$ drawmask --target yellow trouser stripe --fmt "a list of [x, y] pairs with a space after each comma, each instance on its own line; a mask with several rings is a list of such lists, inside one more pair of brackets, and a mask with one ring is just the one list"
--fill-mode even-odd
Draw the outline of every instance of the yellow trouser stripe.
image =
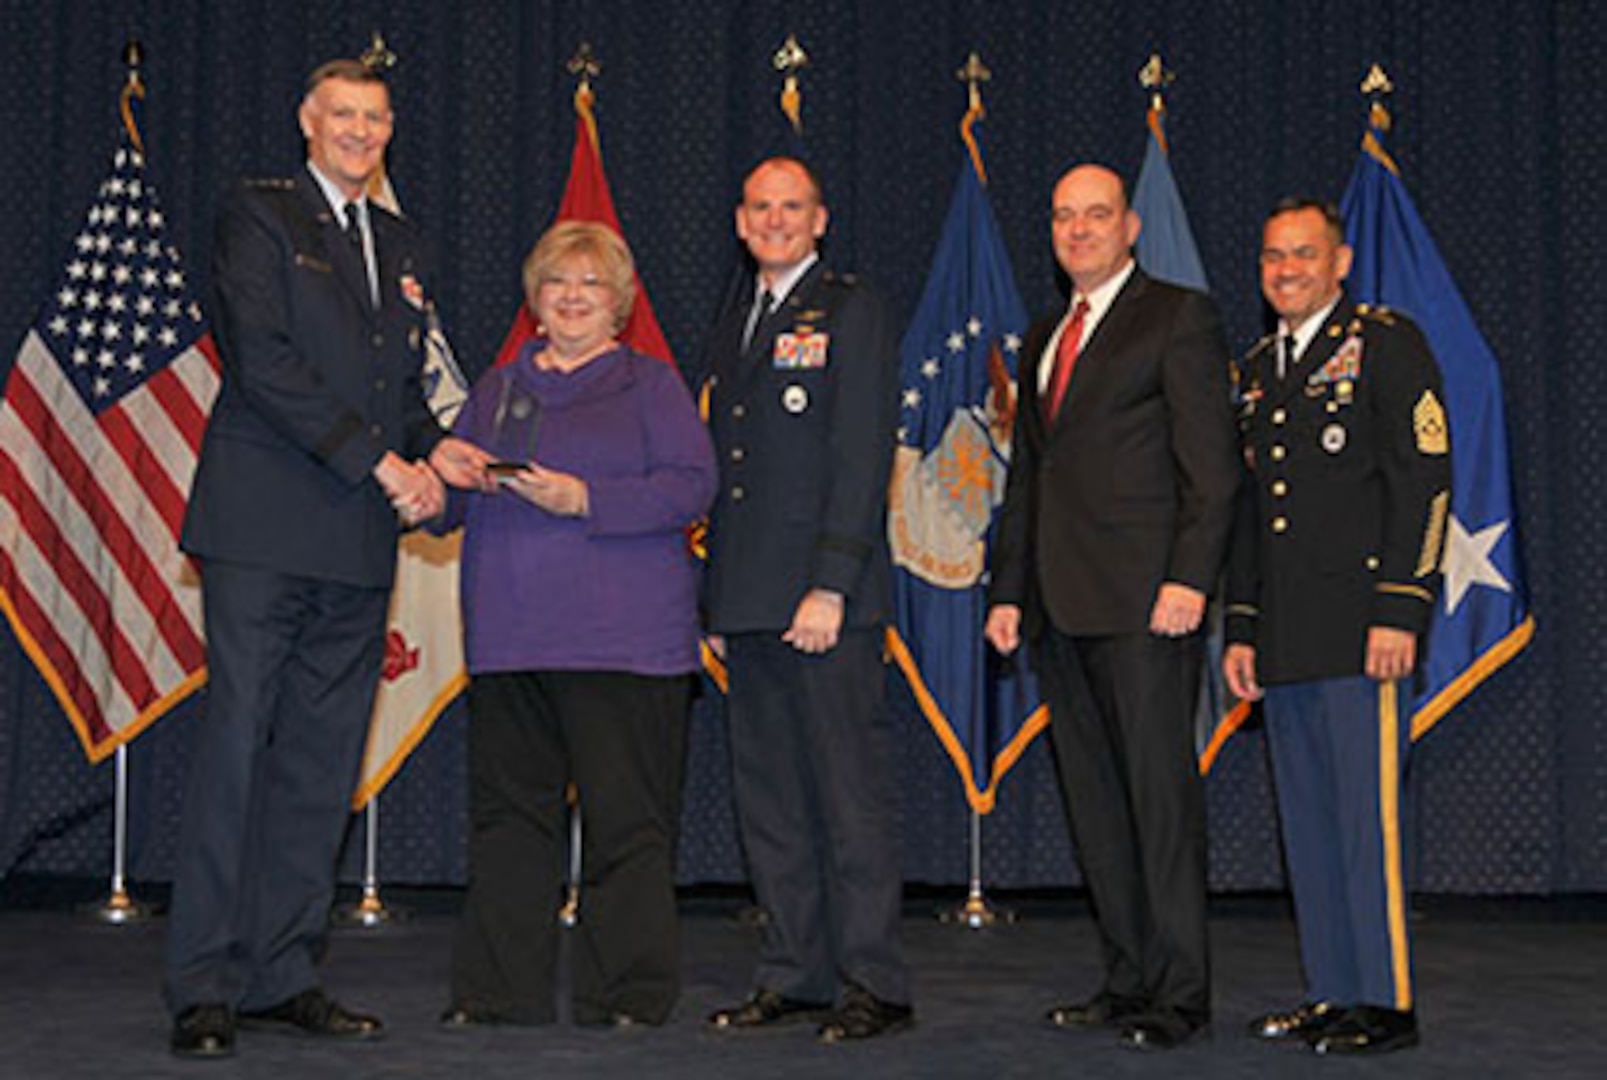
[[1380, 684], [1379, 763], [1380, 812], [1384, 851], [1388, 930], [1395, 987], [1395, 1007], [1403, 1011], [1412, 1009], [1409, 950], [1407, 937], [1400, 828], [1400, 803], [1399, 718], [1397, 682], [1387, 681]]

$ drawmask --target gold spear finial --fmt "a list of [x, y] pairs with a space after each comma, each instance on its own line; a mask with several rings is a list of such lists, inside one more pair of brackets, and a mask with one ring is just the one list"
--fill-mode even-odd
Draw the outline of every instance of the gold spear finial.
[[1151, 92], [1150, 108], [1158, 113], [1165, 113], [1164, 92], [1175, 79], [1175, 73], [1165, 67], [1161, 57], [1158, 53], [1153, 53], [1138, 74], [1138, 80], [1143, 87]]
[[786, 40], [773, 56], [773, 65], [777, 71], [785, 73], [789, 82], [794, 82], [798, 71], [809, 64], [809, 57], [798, 41], [795, 34], [789, 34]]
[[571, 74], [579, 77], [580, 85], [577, 92], [590, 93], [590, 79], [600, 75], [603, 66], [597, 58], [590, 43], [583, 40], [572, 58], [567, 62], [567, 69]]
[[1393, 92], [1394, 86], [1381, 66], [1375, 62], [1370, 68], [1360, 87], [1361, 92], [1365, 95], [1387, 95]]
[[987, 114], [981, 98], [980, 84], [991, 79], [991, 72], [982, 62], [978, 53], [974, 51], [969, 54], [966, 64], [956, 72], [956, 78], [967, 84], [969, 107], [960, 124], [961, 137], [971, 156], [974, 168], [980, 181], [986, 185], [987, 177], [979, 146], [974, 133], [974, 125]]
[[1380, 65], [1374, 63], [1360, 86], [1361, 93], [1369, 98], [1368, 127], [1362, 139], [1363, 149], [1389, 171], [1399, 176], [1399, 168], [1379, 137], [1380, 133], [1388, 133], [1391, 126], [1391, 116], [1383, 101], [1394, 90], [1393, 85]]
[[1369, 124], [1384, 132], [1390, 131], [1391, 116], [1383, 101], [1394, 91], [1393, 84], [1381, 66], [1374, 62], [1360, 86], [1360, 92], [1369, 99]]
[[968, 85], [968, 97], [969, 107], [974, 111], [982, 106], [980, 85], [991, 80], [991, 71], [983, 64], [978, 53], [974, 51], [969, 54], [966, 64], [956, 72], [956, 78]]
[[598, 131], [593, 106], [595, 95], [590, 84], [591, 78], [601, 75], [602, 65], [589, 42], [582, 40], [574, 56], [567, 62], [567, 70], [580, 79], [572, 100], [579, 120], [584, 124], [588, 137], [594, 148], [600, 148]]
[[795, 34], [789, 33], [787, 39], [774, 55], [772, 63], [775, 69], [785, 75], [780, 101], [780, 107], [796, 131], [802, 133], [801, 113], [801, 92], [799, 87], [798, 72], [809, 63], [808, 55], [798, 42]]
[[369, 71], [382, 75], [394, 68], [398, 60], [397, 56], [387, 45], [380, 31], [376, 29], [372, 34], [372, 39], [367, 49], [360, 55], [359, 60]]

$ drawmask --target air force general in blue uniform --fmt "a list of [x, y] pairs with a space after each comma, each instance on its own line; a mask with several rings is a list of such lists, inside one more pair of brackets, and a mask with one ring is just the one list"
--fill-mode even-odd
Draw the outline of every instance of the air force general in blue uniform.
[[348, 817], [379, 674], [399, 525], [440, 511], [442, 482], [421, 459], [432, 454], [444, 474], [465, 483], [475, 456], [456, 440], [445, 441], [426, 406], [420, 382], [424, 299], [419, 240], [411, 226], [367, 201], [363, 186], [380, 164], [392, 129], [388, 91], [373, 73], [355, 61], [335, 61], [315, 71], [299, 116], [309, 149], [308, 170], [294, 179], [249, 185], [229, 202], [219, 219], [214, 254], [212, 316], [223, 366], [223, 384], [206, 434], [181, 542], [201, 565], [209, 660], [209, 702], [193, 742], [166, 957], [165, 994], [176, 1019], [170, 1047], [180, 1056], [221, 1057], [233, 1052], [236, 1016], [318, 1035], [373, 1037], [381, 1024], [339, 1006], [319, 989], [315, 967], [333, 894], [336, 856]]
[[1337, 211], [1321, 202], [1294, 200], [1279, 205], [1266, 223], [1261, 259], [1262, 292], [1280, 318], [1279, 333], [1262, 341], [1240, 365], [1237, 394], [1245, 479], [1230, 557], [1224, 671], [1230, 690], [1248, 700], [1262, 697], [1306, 982], [1304, 1002], [1252, 1021], [1259, 1038], [1303, 1040], [1320, 1053], [1368, 1053], [1403, 1048], [1417, 1042], [1404, 879], [1404, 773], [1410, 737], [1411, 676], [1420, 663], [1436, 594], [1450, 491], [1450, 446], [1439, 370], [1418, 329], [1402, 314], [1351, 303], [1340, 287], [1352, 261]]
[[783, 158], [762, 163], [747, 179], [736, 228], [760, 267], [752, 309], [739, 309], [712, 331], [709, 412], [723, 479], [711, 519], [706, 604], [709, 629], [726, 643], [734, 788], [744, 850], [757, 897], [767, 915], [750, 999], [709, 1017], [714, 1028], [740, 1030], [824, 1015], [820, 1035], [826, 1042], [879, 1035], [910, 1023], [908, 976], [898, 936], [902, 878], [894, 829], [888, 721], [883, 712], [883, 627], [891, 613], [890, 569], [884, 529], [897, 406], [898, 350], [886, 309], [868, 288], [822, 267], [815, 249], [827, 223], [818, 184], [801, 162]]

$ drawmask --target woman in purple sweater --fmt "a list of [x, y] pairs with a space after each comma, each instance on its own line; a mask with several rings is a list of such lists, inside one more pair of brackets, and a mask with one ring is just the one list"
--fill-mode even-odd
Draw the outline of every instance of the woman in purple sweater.
[[569, 222], [544, 234], [522, 268], [526, 297], [548, 336], [528, 343], [515, 362], [483, 375], [457, 420], [456, 433], [500, 457], [494, 493], [464, 493], [450, 502], [442, 528], [465, 524], [461, 579], [469, 686], [470, 883], [454, 945], [451, 1004], [441, 1019], [446, 1026], [552, 1022], [568, 784], [575, 784], [584, 817], [584, 916], [576, 930], [572, 963], [573, 1017], [580, 1024], [662, 1023], [678, 992], [678, 939], [673, 876], [692, 676], [698, 665], [695, 571], [684, 530], [708, 509], [718, 480], [711, 444], [674, 366], [634, 352], [615, 339], [635, 300], [634, 265], [624, 241], [606, 226]]

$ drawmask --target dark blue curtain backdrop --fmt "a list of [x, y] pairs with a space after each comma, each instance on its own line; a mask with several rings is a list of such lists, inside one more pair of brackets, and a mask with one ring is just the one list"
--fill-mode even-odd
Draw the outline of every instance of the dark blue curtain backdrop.
[[[518, 303], [518, 261], [556, 210], [573, 134], [568, 56], [586, 38], [606, 65], [596, 84], [605, 164], [647, 287], [680, 363], [691, 370], [735, 252], [730, 219], [739, 176], [776, 133], [774, 49], [794, 31], [813, 58], [804, 76], [806, 135], [833, 209], [829, 256], [879, 283], [904, 321], [914, 308], [952, 188], [964, 94], [953, 73], [974, 48], [993, 70], [984, 135], [993, 199], [1029, 309], [1058, 304], [1045, 213], [1052, 181], [1073, 161], [1098, 158], [1131, 173], [1143, 154], [1145, 97], [1134, 75], [1153, 49], [1179, 74], [1169, 96], [1174, 168], [1236, 349], [1262, 332], [1255, 259], [1263, 211], [1287, 192], [1339, 195], [1357, 155], [1365, 111], [1356, 86], [1373, 61], [1396, 81], [1394, 150], [1417, 202], [1502, 365], [1537, 642], [1419, 745], [1411, 776], [1418, 810], [1410, 832], [1415, 887], [1443, 893], [1547, 893], [1607, 889], [1607, 649], [1601, 531], [1607, 516], [1607, 298], [1598, 179], [1607, 169], [1602, 123], [1607, 6], [1586, 0], [1217, 0], [683, 2], [439, 3], [423, 0], [3, 1], [0, 23], [0, 365], [9, 365], [114, 147], [123, 39], [134, 34], [147, 46], [147, 149], [178, 244], [204, 279], [215, 201], [239, 177], [293, 171], [302, 159], [294, 115], [304, 74], [320, 60], [359, 51], [377, 26], [398, 54], [393, 174], [405, 207], [427, 230], [451, 337], [472, 373], [484, 368]], [[0, 645], [0, 872], [104, 874], [110, 867], [112, 766], [87, 766], [65, 720], [9, 634]], [[381, 875], [391, 882], [454, 882], [463, 878], [463, 716], [452, 710], [383, 797]], [[1254, 731], [1231, 743], [1210, 782], [1213, 885], [1223, 889], [1280, 888], [1281, 872], [1262, 739]], [[907, 879], [956, 884], [966, 876], [967, 817], [959, 786], [928, 730], [903, 705], [900, 779]], [[986, 879], [994, 885], [1043, 886], [1077, 881], [1043, 745], [1005, 781], [999, 811], [986, 821]], [[167, 877], [188, 741], [203, 698], [183, 706], [132, 746], [131, 875], [138, 881]], [[731, 820], [723, 715], [708, 700], [697, 709], [682, 865], [686, 881], [737, 881], [743, 874]]]

